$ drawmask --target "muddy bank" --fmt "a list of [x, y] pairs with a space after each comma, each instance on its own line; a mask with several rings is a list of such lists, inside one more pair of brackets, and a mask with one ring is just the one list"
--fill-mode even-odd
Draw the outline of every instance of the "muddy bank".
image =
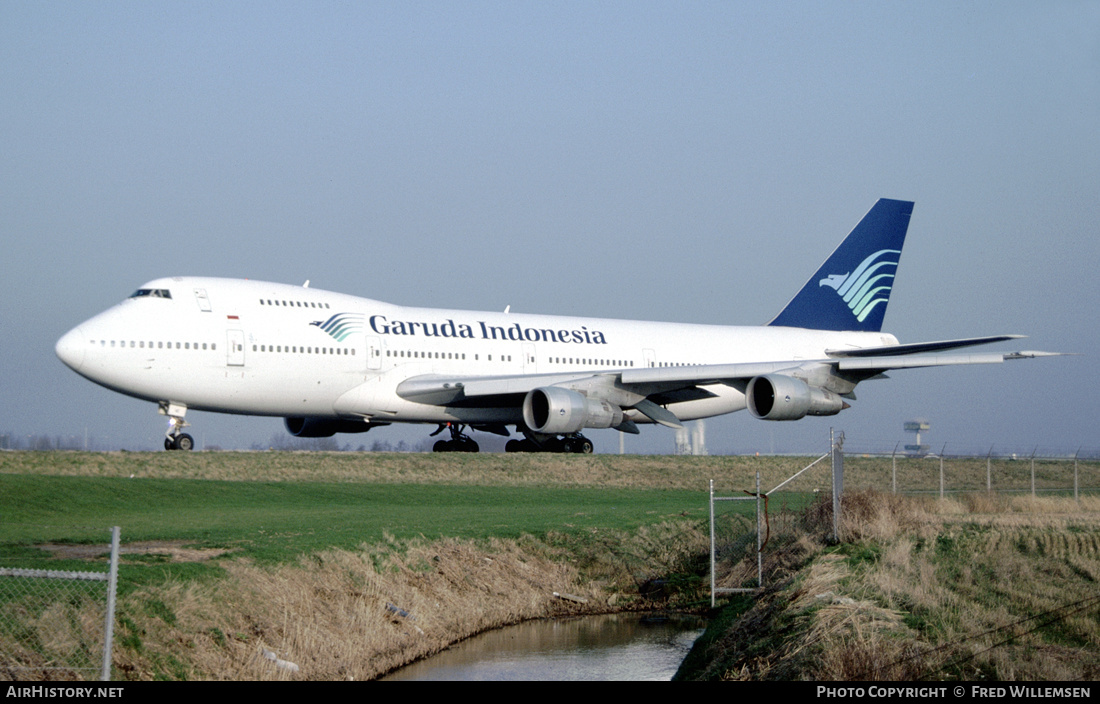
[[[702, 577], [691, 573], [706, 548], [706, 536], [696, 524], [663, 524], [596, 542], [565, 536], [478, 541], [451, 539], [390, 542], [354, 550], [332, 550], [305, 557], [294, 565], [259, 565], [240, 559], [223, 560], [226, 576], [206, 582], [173, 582], [143, 589], [121, 598], [116, 630], [115, 669], [120, 679], [163, 679], [265, 680], [269, 679], [352, 680], [372, 679], [478, 633], [529, 619], [694, 605], [701, 601]], [[641, 586], [673, 574], [677, 588], [642, 597]], [[658, 544], [674, 545], [676, 549], [652, 550]]]

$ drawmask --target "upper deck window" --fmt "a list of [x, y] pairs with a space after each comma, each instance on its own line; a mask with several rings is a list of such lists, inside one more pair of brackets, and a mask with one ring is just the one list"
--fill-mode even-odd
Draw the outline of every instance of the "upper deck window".
[[161, 298], [172, 299], [171, 292], [167, 289], [139, 289], [130, 296], [130, 298], [150, 297], [153, 298]]

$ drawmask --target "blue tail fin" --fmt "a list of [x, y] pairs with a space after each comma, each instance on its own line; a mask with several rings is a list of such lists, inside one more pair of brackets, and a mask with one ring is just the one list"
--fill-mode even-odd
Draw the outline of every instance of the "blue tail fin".
[[914, 204], [908, 201], [880, 199], [790, 302], [768, 325], [825, 330], [861, 331], [880, 332]]

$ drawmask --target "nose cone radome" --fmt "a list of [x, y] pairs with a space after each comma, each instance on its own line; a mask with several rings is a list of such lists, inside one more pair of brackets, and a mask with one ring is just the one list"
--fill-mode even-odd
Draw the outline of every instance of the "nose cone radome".
[[83, 364], [86, 347], [85, 337], [81, 329], [77, 327], [67, 333], [57, 341], [54, 351], [62, 362], [75, 371], [79, 372]]

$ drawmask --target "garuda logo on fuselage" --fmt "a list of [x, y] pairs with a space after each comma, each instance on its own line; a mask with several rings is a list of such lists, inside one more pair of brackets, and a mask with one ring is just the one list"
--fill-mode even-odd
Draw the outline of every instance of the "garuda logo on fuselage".
[[309, 325], [316, 326], [337, 340], [341, 342], [354, 333], [363, 333], [365, 316], [361, 314], [349, 313], [337, 313], [325, 321], [314, 321]]
[[887, 303], [899, 261], [900, 250], [887, 249], [878, 251], [864, 259], [856, 269], [849, 274], [834, 274], [820, 280], [818, 285], [832, 287], [842, 298], [858, 321], [862, 322], [877, 305]]

